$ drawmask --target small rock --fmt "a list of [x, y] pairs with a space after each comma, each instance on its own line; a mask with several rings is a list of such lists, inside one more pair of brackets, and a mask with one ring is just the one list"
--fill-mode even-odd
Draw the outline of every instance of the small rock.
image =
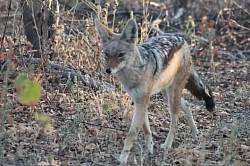
[[186, 166], [192, 166], [192, 164], [190, 160], [184, 159], [182, 158], [174, 161], [175, 165]]
[[241, 145], [241, 149], [245, 150], [249, 150], [250, 148], [249, 146], [245, 145]]
[[245, 103], [245, 105], [249, 107], [250, 105], [250, 99], [248, 99]]
[[85, 147], [87, 150], [92, 150], [96, 148], [96, 145], [93, 143], [91, 143], [89, 144]]

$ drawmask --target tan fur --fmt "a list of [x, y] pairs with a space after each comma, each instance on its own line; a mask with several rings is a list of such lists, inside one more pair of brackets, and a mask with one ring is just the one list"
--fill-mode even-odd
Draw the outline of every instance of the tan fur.
[[[174, 78], [178, 76], [177, 73], [180, 68], [180, 67], [185, 68], [187, 69], [182, 71], [187, 72], [191, 69], [189, 69], [185, 66], [187, 65], [190, 67], [191, 64], [189, 59], [190, 59], [190, 55], [188, 45], [185, 43], [180, 49], [175, 52], [173, 58], [169, 61], [167, 66], [162, 72], [159, 76], [159, 78], [154, 82], [153, 89], [153, 94], [160, 92], [163, 89], [171, 84]], [[186, 63], [190, 63], [190, 64], [186, 64]]]

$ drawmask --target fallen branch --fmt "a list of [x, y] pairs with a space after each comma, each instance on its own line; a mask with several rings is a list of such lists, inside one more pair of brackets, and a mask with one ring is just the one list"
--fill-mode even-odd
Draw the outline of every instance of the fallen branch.
[[[72, 82], [76, 77], [78, 81], [79, 81], [85, 86], [87, 86], [93, 89], [98, 90], [113, 91], [118, 92], [118, 90], [115, 86], [110, 84], [110, 83], [94, 79], [87, 75], [83, 75], [77, 71], [68, 67], [62, 66], [62, 65], [51, 62], [46, 68], [46, 69], [50, 69], [50, 70], [46, 70], [46, 72], [49, 71], [55, 71], [55, 70], [59, 73], [60, 73], [63, 78], [70, 78]], [[22, 64], [42, 64], [42, 60], [39, 58], [19, 58], [15, 59], [16, 63], [21, 65]], [[8, 61], [4, 63], [4, 67], [8, 66], [6, 65], [11, 61]]]
[[237, 49], [235, 50], [233, 50], [229, 52], [230, 51], [219, 50], [219, 54], [222, 56], [231, 60], [248, 60], [248, 59], [243, 52]]

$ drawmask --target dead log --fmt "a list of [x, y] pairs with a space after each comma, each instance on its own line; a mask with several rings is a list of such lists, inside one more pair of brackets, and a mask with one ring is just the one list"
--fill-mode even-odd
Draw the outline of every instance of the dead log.
[[[77, 71], [69, 67], [65, 66], [55, 63], [51, 62], [46, 66], [46, 70], [45, 72], [49, 74], [54, 73], [58, 73], [60, 74], [62, 78], [66, 78], [66, 79], [70, 78], [71, 81], [75, 80], [75, 78], [83, 84], [83, 85], [95, 90], [103, 90], [108, 92], [112, 91], [116, 92], [120, 91], [114, 85], [110, 84], [110, 83], [95, 79], [87, 75], [83, 75]], [[39, 58], [17, 58], [13, 61], [15, 61], [17, 65], [31, 64], [36, 65], [42, 65], [42, 60]], [[1, 67], [2, 69], [8, 65], [10, 61], [8, 61], [4, 64], [5, 65]]]

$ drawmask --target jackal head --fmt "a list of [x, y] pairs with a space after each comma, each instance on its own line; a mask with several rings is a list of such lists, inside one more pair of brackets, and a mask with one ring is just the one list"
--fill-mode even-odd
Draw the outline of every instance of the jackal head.
[[103, 54], [105, 61], [105, 69], [108, 74], [115, 74], [121, 70], [126, 67], [129, 67], [135, 60], [137, 54], [139, 54], [138, 48], [136, 47], [138, 36], [138, 28], [136, 23], [134, 19], [130, 19], [127, 23], [122, 33], [120, 34], [113, 33], [113, 31], [96, 19], [95, 21], [95, 25], [103, 45]]

